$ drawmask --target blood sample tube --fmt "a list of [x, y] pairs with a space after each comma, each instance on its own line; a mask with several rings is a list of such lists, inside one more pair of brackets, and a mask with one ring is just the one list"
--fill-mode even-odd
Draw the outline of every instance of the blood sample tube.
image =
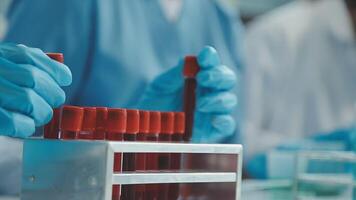
[[[126, 110], [127, 114], [127, 122], [126, 131], [124, 135], [124, 141], [136, 141], [136, 136], [139, 130], [139, 118], [140, 120], [139, 111], [137, 110]], [[135, 168], [136, 162], [135, 153], [124, 153], [123, 156], [123, 171], [136, 171], [136, 166]], [[135, 198], [135, 186], [131, 185], [123, 185], [122, 188], [122, 199], [130, 199], [134, 200]]]
[[53, 116], [50, 122], [46, 125], [45, 124], [44, 131], [44, 138], [49, 139], [59, 139], [59, 126], [60, 122], [61, 110], [60, 108], [57, 108], [53, 110]]
[[[51, 120], [44, 128], [44, 138], [49, 139], [59, 139], [59, 124], [61, 112], [60, 108], [57, 108], [53, 110], [53, 116]], [[52, 59], [62, 63], [64, 62], [64, 59], [63, 54], [59, 53], [46, 53], [46, 55]]]
[[89, 140], [93, 139], [93, 135], [95, 130], [96, 124], [96, 108], [94, 107], [85, 107], [84, 109], [84, 113], [82, 125], [81, 131], [79, 132], [78, 139], [89, 139]]
[[83, 108], [75, 106], [63, 106], [62, 111], [62, 115], [60, 121], [60, 138], [63, 139], [76, 139], [82, 126], [83, 114]]
[[[174, 116], [174, 132], [171, 138], [172, 142], [174, 142], [179, 143], [183, 141], [183, 137], [185, 128], [185, 113], [183, 112], [176, 112]], [[180, 170], [181, 164], [181, 154], [179, 153], [172, 153], [170, 156], [170, 170], [174, 170], [176, 171]], [[175, 183], [169, 185], [168, 199], [173, 199], [171, 200], [178, 199], [179, 197], [180, 192], [179, 189], [179, 184]]]
[[108, 111], [106, 107], [96, 107], [96, 125], [95, 130], [93, 135], [93, 139], [98, 140], [104, 140], [106, 137], [106, 125], [107, 113]]
[[[174, 129], [174, 113], [172, 112], [162, 112], [161, 115], [161, 130], [159, 136], [159, 141], [162, 142], [169, 142], [171, 141], [171, 137], [173, 133]], [[169, 170], [170, 164], [170, 154], [168, 153], [159, 153], [158, 156], [159, 169], [160, 171]], [[159, 184], [158, 200], [164, 200], [168, 199], [168, 193], [169, 185], [167, 184]]]
[[199, 67], [196, 56], [186, 56], [185, 59], [184, 65], [183, 74], [185, 78], [184, 93], [183, 106], [183, 110], [185, 113], [185, 125], [186, 123], [185, 129], [184, 140], [186, 141], [190, 141], [192, 136], [193, 125], [194, 121], [194, 115], [196, 98], [196, 94], [195, 92], [197, 83], [195, 78], [197, 73], [199, 72]]
[[[116, 141], [121, 141], [123, 140], [123, 136], [126, 130], [127, 119], [126, 110], [124, 109], [108, 109], [107, 115], [106, 126], [106, 138], [107, 140]], [[117, 173], [122, 171], [122, 153], [115, 153], [114, 156], [114, 172]], [[112, 200], [120, 200], [120, 197], [121, 189], [120, 185], [113, 185], [112, 198]]]
[[[150, 113], [150, 120], [149, 131], [147, 135], [146, 136], [146, 141], [153, 142], [157, 142], [158, 140], [158, 136], [160, 132], [161, 124], [161, 116], [160, 112], [152, 111]], [[158, 170], [158, 154], [156, 153], [147, 153], [146, 156], [146, 170], [149, 171], [154, 170]], [[147, 184], [145, 188], [145, 200], [156, 200], [158, 196], [158, 190], [159, 185], [155, 184]]]
[[[142, 142], [146, 140], [146, 134], [148, 134], [149, 130], [149, 122], [150, 118], [149, 117], [150, 113], [147, 111], [145, 111], [141, 110], [140, 112], [139, 110], [140, 117], [139, 131], [136, 137], [136, 140]], [[143, 153], [137, 153], [136, 156], [136, 172], [143, 172], [145, 169], [145, 154]], [[144, 200], [145, 196], [145, 185], [141, 184], [135, 186], [135, 200]]]

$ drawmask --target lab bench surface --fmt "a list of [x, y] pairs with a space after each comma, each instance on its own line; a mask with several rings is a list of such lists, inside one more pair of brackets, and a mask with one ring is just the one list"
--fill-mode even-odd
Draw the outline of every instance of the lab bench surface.
[[[292, 187], [292, 181], [288, 180], [271, 180], [267, 181], [253, 180], [244, 180], [242, 186], [242, 200], [262, 200], [260, 199], [269, 200], [293, 200]], [[0, 196], [0, 200], [20, 200], [20, 198], [18, 197], [6, 197]], [[333, 199], [335, 198], [326, 197], [322, 198], [317, 198], [319, 199], [328, 200]]]
[[[277, 192], [277, 191], [272, 192], [268, 191], [253, 191], [255, 192], [242, 193], [242, 199], [245, 200], [259, 200], [263, 199], [270, 200], [292, 200], [292, 198], [290, 192], [291, 191], [281, 191]], [[20, 198], [16, 197], [0, 197], [0, 200], [20, 200]]]
[[0, 196], [0, 200], [20, 200], [20, 198], [18, 197], [4, 196]]
[[293, 200], [292, 185], [292, 181], [288, 180], [274, 180], [270, 181], [260, 180], [244, 180], [242, 184], [242, 200], [259, 200], [263, 199], [268, 200]]
[[[245, 200], [259, 200], [263, 199], [270, 200], [291, 200], [293, 199], [288, 197], [292, 196], [290, 194], [290, 192], [285, 191], [277, 192], [273, 192], [273, 193], [266, 191], [258, 191], [253, 192], [249, 192], [248, 194], [242, 194], [242, 199]], [[1, 197], [0, 195], [0, 200], [20, 200], [20, 198], [16, 197]]]
[[[290, 186], [291, 182], [281, 181], [271, 181], [273, 182], [267, 181], [254, 181], [247, 180], [243, 181], [242, 194], [242, 200], [259, 200], [263, 199], [268, 200], [292, 200], [292, 195], [290, 190]], [[0, 200], [20, 200], [20, 198], [18, 197], [4, 197], [0, 196]], [[275, 187], [279, 189], [275, 189], [271, 190], [266, 190], [266, 186], [268, 188], [272, 186], [270, 185], [274, 185], [271, 187]]]

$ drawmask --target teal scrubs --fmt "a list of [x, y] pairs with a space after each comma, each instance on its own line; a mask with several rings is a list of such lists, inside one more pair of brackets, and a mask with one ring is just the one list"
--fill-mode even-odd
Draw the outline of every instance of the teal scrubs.
[[240, 65], [241, 25], [238, 16], [216, 1], [202, 0], [183, 0], [182, 12], [176, 22], [172, 22], [167, 20], [158, 0], [132, 0], [128, 1], [114, 0], [61, 0], [56, 2], [45, 0], [16, 0], [9, 11], [9, 30], [6, 36], [5, 41], [23, 44], [40, 48], [47, 52], [62, 52], [65, 56], [65, 62], [73, 72], [73, 84], [66, 89], [67, 103], [80, 105], [126, 107], [134, 107], [147, 84], [155, 77], [176, 64], [179, 58], [187, 54], [196, 54], [206, 45], [214, 46], [222, 56], [223, 63], [231, 67], [236, 71]]
[[[230, 11], [228, 7], [217, 1], [207, 0], [183, 0], [183, 6], [179, 18], [174, 22], [167, 20], [159, 2], [155, 0], [61, 0], [57, 1], [41, 0], [14, 0], [8, 15], [8, 31], [4, 40], [8, 42], [19, 43], [42, 49], [46, 52], [63, 52], [65, 57], [65, 62], [71, 69], [73, 76], [73, 84], [65, 89], [68, 104], [93, 106], [126, 107], [130, 108], [135, 107], [146, 86], [158, 75], [172, 67], [177, 63], [179, 58], [187, 54], [197, 54], [205, 45], [210, 45], [216, 48], [222, 57], [222, 62], [237, 72], [241, 65], [242, 26], [236, 13]], [[0, 194], [18, 193], [20, 186], [20, 176], [21, 162], [17, 159], [0, 159], [0, 166], [8, 166], [0, 171]], [[16, 144], [11, 153], [21, 155], [20, 145]], [[9, 145], [9, 142], [0, 140], [4, 144]]]

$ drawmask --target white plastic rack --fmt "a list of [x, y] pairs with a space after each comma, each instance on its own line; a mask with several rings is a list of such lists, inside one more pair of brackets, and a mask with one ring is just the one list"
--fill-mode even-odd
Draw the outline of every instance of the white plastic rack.
[[[22, 191], [21, 196], [21, 200], [64, 200], [111, 200], [112, 184], [118, 184], [123, 185], [127, 184], [180, 183], [235, 183], [236, 187], [236, 200], [241, 200], [242, 145], [209, 144], [189, 144], [167, 143], [122, 142], [100, 141], [70, 140], [59, 140], [29, 139], [24, 142], [23, 159]], [[225, 154], [236, 155], [237, 167], [235, 172], [178, 172], [130, 173], [113, 173], [114, 152], [131, 153], [169, 153], [200, 154]]]

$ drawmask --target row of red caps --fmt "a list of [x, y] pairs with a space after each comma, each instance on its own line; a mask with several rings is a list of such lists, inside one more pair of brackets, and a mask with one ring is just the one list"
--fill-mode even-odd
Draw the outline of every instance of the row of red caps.
[[60, 108], [54, 109], [52, 120], [44, 127], [44, 138], [51, 139], [78, 139], [101, 140], [123, 140], [123, 134], [137, 136], [134, 140], [141, 141], [147, 136], [152, 135], [160, 137], [169, 141], [169, 136], [175, 135], [179, 135], [183, 136], [185, 127], [185, 116], [183, 112], [167, 112], [149, 111], [129, 109], [98, 107], [79, 107], [66, 105]]
[[[185, 126], [185, 116], [183, 112], [167, 112], [149, 111], [100, 107], [85, 107], [69, 106], [67, 105], [54, 110], [54, 114], [51, 122], [46, 125], [44, 129], [44, 138], [49, 139], [74, 139], [97, 140], [126, 141], [173, 142], [182, 142]], [[139, 154], [125, 153], [127, 154], [115, 153], [113, 170], [114, 172], [129, 171], [170, 170], [168, 169], [176, 170], [180, 169], [181, 158], [181, 154], [159, 154], [155, 153]], [[152, 184], [147, 186], [143, 185], [131, 186], [127, 186], [113, 185], [112, 196], [112, 200], [125, 199], [167, 199], [170, 195], [169, 199], [177, 199], [179, 195], [179, 187], [177, 184], [169, 185], [159, 185]]]

